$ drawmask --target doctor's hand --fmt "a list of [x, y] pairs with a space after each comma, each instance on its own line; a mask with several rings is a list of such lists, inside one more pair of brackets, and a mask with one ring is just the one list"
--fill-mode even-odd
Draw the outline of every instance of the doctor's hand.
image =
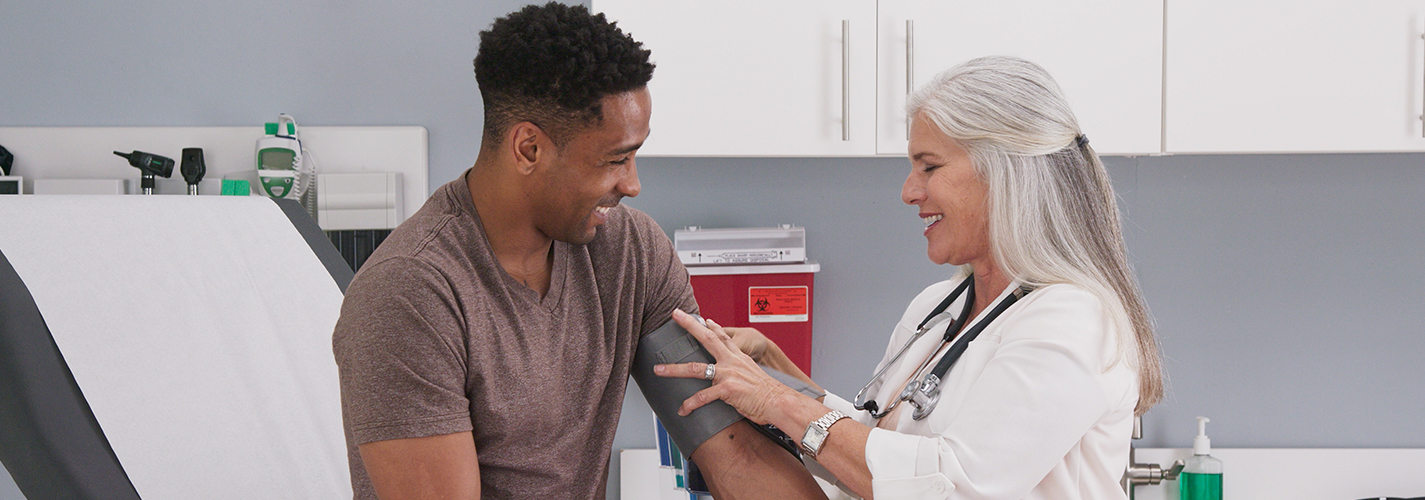
[[757, 363], [763, 365], [767, 364], [764, 359], [767, 352], [769, 344], [773, 344], [768, 338], [757, 329], [748, 327], [723, 327], [723, 331], [733, 340], [738, 350], [747, 355]]
[[[715, 370], [712, 386], [697, 393], [683, 402], [679, 409], [679, 415], [686, 416], [694, 410], [716, 400], [722, 400], [734, 407], [744, 416], [758, 424], [770, 423], [772, 416], [781, 402], [791, 398], [804, 397], [765, 373], [751, 357], [741, 351], [736, 341], [720, 326], [711, 320], [707, 320], [708, 327], [701, 325], [690, 315], [680, 310], [674, 310], [673, 319], [695, 337], [715, 358]], [[653, 370], [658, 376], [678, 378], [705, 378], [707, 363], [657, 364]]]

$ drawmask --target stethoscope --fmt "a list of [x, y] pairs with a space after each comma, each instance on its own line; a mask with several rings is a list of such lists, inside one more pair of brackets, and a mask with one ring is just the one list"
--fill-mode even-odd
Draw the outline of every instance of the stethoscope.
[[[954, 301], [968, 290], [961, 312], [946, 329], [940, 346], [950, 343], [968, 320], [975, 300], [974, 280], [971, 274], [927, 315], [907, 342], [871, 379], [856, 396], [853, 406], [858, 410], [868, 411], [873, 418], [879, 419], [889, 414], [902, 401], [908, 401], [915, 409], [912, 415], [914, 420], [921, 420], [930, 414], [938, 403], [940, 393], [939, 386], [942, 380], [967, 347], [991, 322], [1023, 296], [1030, 292], [1030, 288], [1022, 287], [1012, 292], [992, 308], [980, 322], [970, 327], [949, 349], [931, 371], [919, 380], [912, 379], [889, 407], [882, 411], [874, 400], [868, 398], [867, 393], [880, 382], [886, 371], [897, 362], [912, 345], [949, 315], [946, 310]], [[931, 355], [913, 373], [920, 374], [935, 356]]]

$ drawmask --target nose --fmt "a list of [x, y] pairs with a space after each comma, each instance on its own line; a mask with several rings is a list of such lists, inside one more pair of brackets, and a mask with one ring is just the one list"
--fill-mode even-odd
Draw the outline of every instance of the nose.
[[630, 198], [638, 196], [641, 191], [641, 186], [636, 167], [636, 161], [630, 157], [626, 173], [618, 184], [617, 188], [620, 194]]
[[916, 205], [923, 201], [925, 197], [924, 183], [922, 178], [919, 177], [913, 168], [912, 171], [907, 177], [903, 185], [901, 195], [903, 202], [908, 205]]

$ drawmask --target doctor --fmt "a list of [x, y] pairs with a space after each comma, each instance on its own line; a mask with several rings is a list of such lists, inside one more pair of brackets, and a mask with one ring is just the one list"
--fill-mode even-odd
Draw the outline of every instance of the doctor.
[[773, 424], [800, 441], [812, 472], [863, 498], [1084, 499], [1127, 498], [1118, 484], [1127, 464], [1133, 417], [1159, 401], [1162, 391], [1160, 355], [1148, 311], [1126, 258], [1115, 197], [1105, 168], [1092, 149], [1053, 79], [1039, 65], [1011, 57], [976, 58], [942, 73], [912, 96], [908, 108], [913, 119], [908, 151], [912, 167], [902, 189], [903, 202], [919, 207], [931, 262], [961, 266], [955, 278], [931, 285], [914, 299], [895, 328], [875, 376], [854, 402], [829, 394], [819, 401], [800, 394], [767, 377], [755, 363], [801, 374], [779, 349], [756, 330], [700, 326], [679, 310], [673, 316], [714, 354], [715, 364], [690, 363], [658, 367], [662, 376], [711, 378], [714, 384], [685, 401], [681, 413], [721, 398], [755, 422]]

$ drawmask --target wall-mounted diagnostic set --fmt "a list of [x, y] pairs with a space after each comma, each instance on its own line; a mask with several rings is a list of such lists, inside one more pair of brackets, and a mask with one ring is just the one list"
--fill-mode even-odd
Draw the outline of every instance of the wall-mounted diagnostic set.
[[14, 156], [6, 149], [0, 145], [0, 195], [17, 195], [23, 193], [23, 178], [16, 176], [10, 176], [11, 169], [14, 161]]
[[175, 162], [171, 158], [135, 150], [130, 153], [112, 152], [116, 155], [127, 159], [130, 165], [137, 168], [141, 171], [141, 187], [143, 195], [152, 195], [155, 183], [155, 176], [161, 176], [165, 178], [171, 177]]
[[262, 192], [270, 197], [279, 198], [300, 199], [315, 180], [315, 168], [304, 150], [298, 137], [298, 130], [295, 118], [284, 113], [279, 115], [278, 123], [266, 123], [266, 135], [258, 140], [256, 146], [257, 175]]
[[206, 169], [204, 161], [204, 157], [202, 148], [184, 148], [182, 151], [182, 162], [180, 171], [188, 187], [188, 195], [199, 195], [199, 184], [206, 173]]

